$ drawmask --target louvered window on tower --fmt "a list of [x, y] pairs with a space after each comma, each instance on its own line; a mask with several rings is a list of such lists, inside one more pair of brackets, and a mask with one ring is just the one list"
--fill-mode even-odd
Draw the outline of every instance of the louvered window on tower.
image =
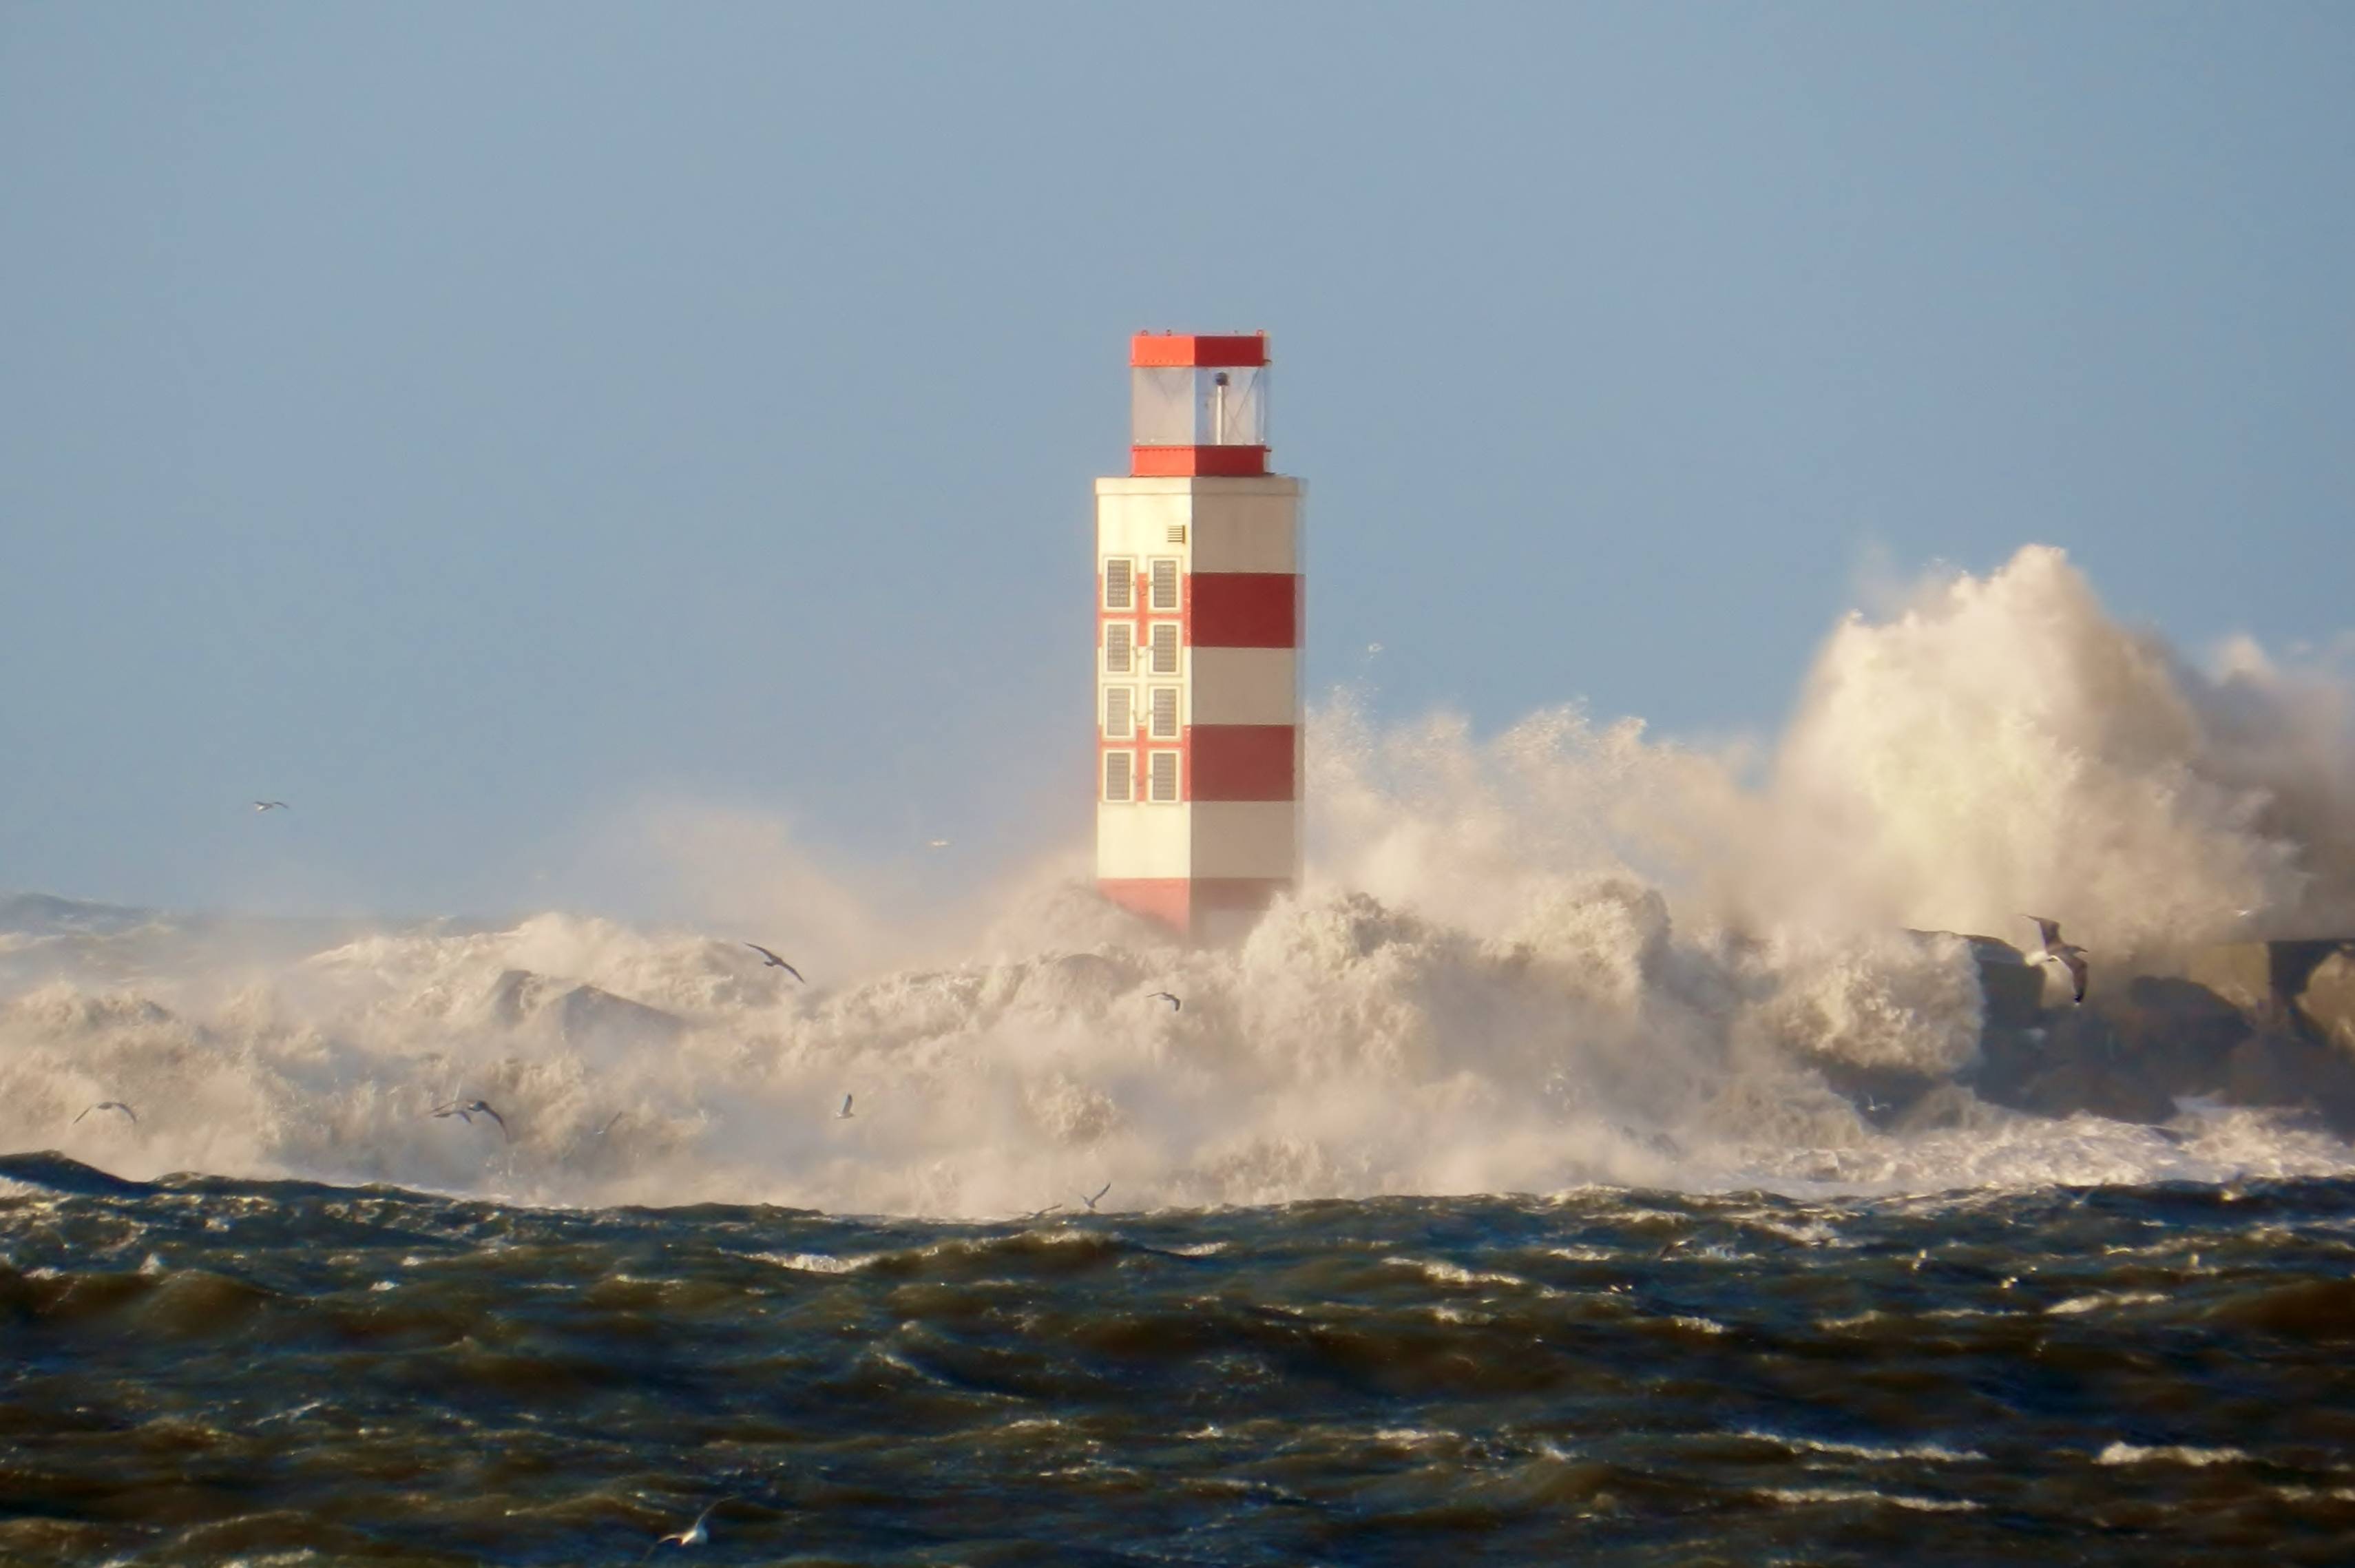
[[1104, 564], [1104, 608], [1115, 610], [1131, 609], [1134, 602], [1135, 571], [1133, 560], [1126, 558], [1109, 558]]
[[1106, 688], [1104, 730], [1107, 737], [1113, 739], [1128, 739], [1134, 736], [1133, 688], [1126, 687]]
[[1133, 798], [1133, 753], [1124, 751], [1104, 752], [1104, 774], [1103, 784], [1105, 800], [1114, 802], [1130, 802]]
[[1151, 563], [1151, 609], [1159, 612], [1170, 612], [1178, 609], [1178, 563], [1174, 559], [1155, 559]]
[[1173, 751], [1156, 751], [1149, 753], [1149, 799], [1155, 803], [1176, 802], [1178, 797], [1178, 753]]
[[1178, 626], [1172, 622], [1154, 624], [1151, 634], [1152, 673], [1159, 675], [1176, 675], [1178, 671]]
[[1104, 657], [1106, 673], [1124, 676], [1132, 671], [1133, 627], [1124, 624], [1112, 624], [1105, 627]]
[[1150, 712], [1151, 736], [1155, 739], [1177, 739], [1178, 732], [1178, 693], [1176, 688], [1162, 687], [1152, 689]]

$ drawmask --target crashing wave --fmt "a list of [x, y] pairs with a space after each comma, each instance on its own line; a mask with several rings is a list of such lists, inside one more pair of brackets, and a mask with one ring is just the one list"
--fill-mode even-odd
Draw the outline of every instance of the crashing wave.
[[[2345, 919], [2355, 838], [2341, 688], [2315, 672], [2281, 673], [2244, 643], [2212, 677], [2109, 620], [2059, 552], [2030, 549], [1991, 577], [1943, 580], [1887, 621], [1845, 623], [1818, 656], [1791, 731], [1769, 761], [1678, 746], [1552, 709], [1485, 740], [1447, 716], [1383, 731], [1343, 693], [1311, 725], [1312, 876], [1234, 948], [1186, 951], [1099, 901], [1063, 866], [1002, 893], [983, 933], [943, 962], [890, 951], [896, 914], [824, 880], [808, 928], [858, 933], [858, 952], [799, 987], [724, 936], [547, 912], [506, 928], [231, 923], [14, 900], [0, 952], [0, 1147], [54, 1148], [126, 1175], [184, 1170], [399, 1183], [562, 1203], [760, 1201], [847, 1211], [995, 1215], [1065, 1204], [1111, 1180], [1113, 1206], [1267, 1202], [1323, 1196], [1561, 1189], [1595, 1181], [1688, 1188], [1835, 1186], [1868, 1190], [2345, 1169], [2350, 1154], [2327, 1129], [2260, 1111], [2157, 1128], [2037, 1067], [2068, 1042], [1990, 1024], [1972, 943], [1940, 932], [2019, 931], [2019, 910], [2055, 912], [2096, 955], [2101, 1006], [2128, 1007], [2124, 976], [2190, 943]], [[430, 1115], [438, 1104], [482, 1097], [507, 1125]], [[71, 1119], [100, 1098], [138, 1104], [140, 1121]]]

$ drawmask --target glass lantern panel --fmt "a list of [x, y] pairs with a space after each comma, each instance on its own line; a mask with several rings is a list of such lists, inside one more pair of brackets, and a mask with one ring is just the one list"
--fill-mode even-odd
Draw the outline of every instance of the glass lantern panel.
[[1267, 368], [1148, 367], [1132, 369], [1132, 444], [1143, 446], [1267, 445]]
[[1132, 444], [1141, 446], [1182, 446], [1194, 444], [1193, 368], [1185, 367], [1134, 368], [1132, 374]]
[[1262, 367], [1196, 370], [1197, 445], [1266, 445], [1266, 368]]

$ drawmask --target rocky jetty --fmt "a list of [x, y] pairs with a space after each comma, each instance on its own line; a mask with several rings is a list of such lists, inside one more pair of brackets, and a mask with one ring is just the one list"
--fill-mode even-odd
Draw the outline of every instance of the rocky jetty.
[[1987, 1008], [1980, 1062], [1966, 1081], [1981, 1100], [2047, 1115], [2088, 1112], [2116, 1119], [2158, 1125], [2179, 1115], [2183, 1101], [2303, 1112], [2342, 1136], [2355, 1136], [2355, 939], [2321, 939], [2233, 944], [2196, 953], [2180, 977], [2141, 976], [2097, 987], [2083, 1008], [2069, 1005], [2064, 988], [2054, 987], [2061, 1006], [2043, 1006], [2043, 976], [2019, 950], [1994, 939], [1974, 937]]
[[677, 1015], [589, 986], [521, 969], [509, 969], [498, 976], [485, 1002], [491, 1018], [508, 1029], [545, 1030], [570, 1044], [597, 1047], [647, 1042], [666, 1043], [676, 1040], [688, 1025]]

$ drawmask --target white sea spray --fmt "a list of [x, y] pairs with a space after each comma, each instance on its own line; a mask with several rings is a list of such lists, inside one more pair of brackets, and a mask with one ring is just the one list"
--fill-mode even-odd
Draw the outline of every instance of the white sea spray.
[[[667, 815], [658, 828], [704, 921], [652, 926], [557, 912], [500, 923], [276, 923], [245, 941], [233, 922], [146, 918], [27, 926], [0, 949], [0, 1147], [53, 1148], [126, 1176], [180, 1170], [384, 1182], [559, 1203], [761, 1201], [852, 1211], [986, 1216], [1073, 1211], [1108, 1181], [1107, 1208], [1250, 1203], [1386, 1193], [1555, 1192], [1588, 1184], [1888, 1191], [2338, 1171], [2351, 1161], [2339, 1139], [2256, 1113], [2224, 1112], [2178, 1136], [2089, 1116], [2029, 1117], [1973, 1100], [1982, 1005], [1969, 947], [1948, 931], [2029, 936], [2020, 910], [2054, 913], [2107, 965], [2222, 937], [2307, 928], [2355, 914], [2355, 790], [2344, 683], [2232, 643], [2209, 673], [2110, 618], [2059, 551], [2031, 547], [1989, 576], [1941, 575], [1889, 617], [1845, 622], [1826, 643], [1778, 745], [1692, 748], [1560, 707], [1485, 737], [1447, 713], [1384, 728], [1345, 691], [1322, 703], [1310, 728], [1310, 876], [1236, 947], [1188, 951], [1095, 898], [1075, 852], [950, 915], [900, 908], [764, 822]], [[1936, 1126], [1881, 1130], [1832, 1081], [1839, 1071], [1951, 1081]], [[744, 941], [786, 947], [812, 983], [763, 968]], [[479, 1096], [507, 1125], [430, 1113]], [[101, 1098], [132, 1103], [141, 1118], [72, 1119]]]

